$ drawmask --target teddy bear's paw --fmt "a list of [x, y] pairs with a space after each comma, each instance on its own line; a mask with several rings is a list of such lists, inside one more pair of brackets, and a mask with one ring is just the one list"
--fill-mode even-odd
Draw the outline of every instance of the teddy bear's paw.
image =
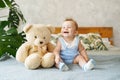
[[26, 58], [25, 63], [25, 67], [29, 69], [35, 69], [39, 67], [41, 62], [41, 59], [39, 55], [37, 54], [32, 54]]
[[53, 66], [54, 64], [54, 59], [55, 57], [53, 53], [49, 53], [45, 54], [42, 58], [42, 62], [41, 63], [42, 67], [47, 68], [49, 68]]

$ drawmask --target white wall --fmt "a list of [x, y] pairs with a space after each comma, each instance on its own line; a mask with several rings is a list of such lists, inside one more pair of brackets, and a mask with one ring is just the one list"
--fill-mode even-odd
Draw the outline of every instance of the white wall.
[[113, 26], [114, 30], [114, 43], [116, 46], [120, 46], [120, 26], [120, 6], [120, 0], [15, 0], [19, 5], [28, 23], [33, 23], [50, 24], [55, 26], [59, 26], [61, 25], [63, 20], [67, 17], [71, 17], [75, 19], [81, 27], [82, 26]]

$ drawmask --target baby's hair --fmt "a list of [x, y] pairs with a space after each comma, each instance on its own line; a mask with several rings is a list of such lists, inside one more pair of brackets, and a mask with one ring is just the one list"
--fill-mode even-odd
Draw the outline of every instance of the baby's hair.
[[75, 24], [76, 28], [77, 31], [78, 29], [78, 24], [77, 23], [74, 19], [70, 18], [67, 18], [63, 21], [71, 21]]

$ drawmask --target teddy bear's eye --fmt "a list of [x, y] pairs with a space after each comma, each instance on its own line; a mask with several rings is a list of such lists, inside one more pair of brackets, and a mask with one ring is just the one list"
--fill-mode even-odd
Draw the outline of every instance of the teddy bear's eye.
[[45, 37], [42, 38], [45, 39]]
[[37, 36], [34, 36], [34, 38], [37, 38]]

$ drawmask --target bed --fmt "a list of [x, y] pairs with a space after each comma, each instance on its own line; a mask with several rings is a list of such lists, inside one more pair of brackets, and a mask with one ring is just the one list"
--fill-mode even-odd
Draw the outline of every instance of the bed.
[[[78, 65], [74, 64], [68, 65], [70, 68], [70, 70], [65, 72], [62, 72], [57, 69], [54, 67], [53, 67], [49, 69], [42, 69], [40, 68], [36, 70], [29, 70], [25, 68], [23, 64], [16, 61], [15, 58], [7, 56], [3, 59], [0, 60], [0, 80], [120, 80], [120, 48], [114, 46], [113, 35], [113, 28], [111, 27], [79, 27], [79, 34], [95, 33], [99, 33], [102, 39], [103, 38], [104, 38], [108, 40], [110, 44], [104, 46], [107, 46], [108, 50], [87, 50], [89, 57], [95, 59], [96, 63], [96, 65], [95, 69], [90, 71], [84, 72]], [[60, 32], [60, 27], [56, 27], [56, 30], [54, 34], [56, 34]]]

